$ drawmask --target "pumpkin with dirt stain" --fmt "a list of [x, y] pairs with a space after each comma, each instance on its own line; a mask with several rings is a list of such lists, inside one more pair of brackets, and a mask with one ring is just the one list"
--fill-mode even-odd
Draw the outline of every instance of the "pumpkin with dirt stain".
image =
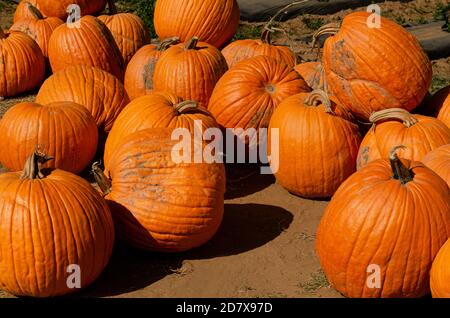
[[11, 171], [17, 171], [21, 170], [28, 156], [38, 144], [40, 150], [55, 158], [42, 167], [46, 168], [57, 168], [78, 174], [90, 164], [96, 152], [98, 137], [98, 131], [94, 120], [90, 114], [83, 106], [70, 102], [58, 102], [45, 105], [29, 102], [24, 102], [16, 105], [9, 109], [0, 121], [0, 162]]
[[419, 41], [411, 34], [402, 27], [387, 18], [380, 17], [381, 27], [370, 28], [367, 22], [371, 13], [361, 12], [356, 12], [347, 15], [340, 26], [326, 25], [317, 31], [316, 37], [327, 34], [334, 34], [325, 40], [323, 55], [323, 65], [327, 82], [330, 90], [339, 100], [346, 107], [357, 117], [362, 120], [368, 120], [372, 112], [390, 108], [401, 108], [411, 111], [419, 105], [427, 93], [432, 79], [432, 71], [431, 62], [421, 47]]
[[305, 62], [297, 65], [294, 68], [302, 77], [306, 82], [312, 89], [325, 89], [324, 85], [323, 68], [321, 62]]
[[344, 295], [353, 298], [391, 297], [398, 298], [415, 298], [427, 295], [430, 291], [430, 272], [434, 258], [450, 236], [450, 190], [444, 181], [422, 163], [400, 159], [393, 148], [388, 159], [378, 159], [354, 174], [342, 184], [327, 207], [318, 227], [316, 249], [323, 269], [331, 285]]
[[124, 84], [126, 90], [131, 100], [132, 100], [138, 97], [146, 95], [152, 92], [154, 88], [153, 79], [155, 67], [157, 62], [165, 50], [167, 50], [170, 46], [179, 42], [179, 39], [175, 37], [164, 40], [158, 45], [150, 44], [144, 46], [138, 50], [129, 63], [126, 69]]
[[436, 149], [430, 152], [423, 158], [422, 162], [440, 176], [443, 180], [447, 182], [447, 183], [450, 188], [450, 144], [447, 144]]
[[[289, 97], [278, 106], [271, 119], [269, 127], [269, 145], [273, 144], [272, 139], [275, 138], [279, 148], [275, 150], [269, 149], [272, 161], [277, 160], [274, 173], [278, 182], [290, 192], [303, 197], [312, 198], [324, 198], [332, 196], [337, 189], [356, 169], [356, 159], [361, 140], [358, 125], [353, 122], [350, 114], [324, 92], [319, 89], [310, 93], [302, 93]], [[277, 134], [273, 134], [273, 129], [278, 129]]]
[[403, 145], [407, 147], [399, 150], [399, 155], [403, 158], [415, 161], [422, 161], [425, 155], [431, 151], [443, 145], [450, 143], [450, 129], [440, 121], [435, 118], [420, 115], [412, 114], [403, 109], [389, 109], [373, 113], [370, 119], [373, 125], [364, 138], [361, 144], [357, 162], [357, 166], [358, 170], [365, 166], [373, 160], [386, 157], [389, 153], [390, 149], [396, 145]]
[[446, 243], [441, 249], [435, 259], [433, 263], [430, 275], [430, 285], [433, 298], [450, 298], [450, 242], [450, 238]]
[[[52, 158], [37, 151], [27, 159], [21, 172], [11, 172], [0, 175], [0, 224], [0, 238], [0, 288], [16, 296], [50, 297], [59, 296], [77, 291], [88, 286], [99, 276], [107, 264], [112, 253], [114, 241], [114, 229], [112, 217], [106, 202], [88, 182], [78, 176], [62, 170], [43, 171], [41, 165]], [[73, 288], [68, 282], [74, 283], [74, 273], [80, 273], [80, 288]]]
[[29, 2], [35, 6], [41, 11], [44, 16], [51, 17], [57, 17], [64, 20], [68, 17], [68, 10], [70, 5], [77, 5], [81, 8], [80, 16], [90, 15], [101, 12], [105, 8], [107, 0], [39, 0], [22, 0], [16, 9], [16, 12], [14, 18], [14, 22], [25, 17], [28, 13], [24, 2]]
[[161, 39], [172, 37], [179, 37], [182, 42], [186, 42], [193, 37], [198, 37], [200, 41], [208, 43], [219, 48], [232, 39], [238, 28], [240, 17], [240, 12], [238, 4], [236, 0], [223, 0], [219, 1], [213, 0], [157, 0], [154, 15], [154, 24], [157, 35]]
[[[21, 1], [20, 1], [16, 8], [14, 15], [13, 22], [14, 23], [18, 22], [19, 20], [28, 19], [32, 18], [31, 19], [35, 18], [35, 12], [31, 10], [30, 9], [30, 5], [38, 10], [39, 10], [39, 5], [37, 4], [37, 0], [23, 0]], [[41, 11], [38, 12], [40, 12], [43, 17], [44, 15]]]
[[172, 129], [155, 128], [139, 131], [126, 137], [112, 154], [109, 163], [110, 182], [94, 164], [94, 174], [109, 203], [119, 237], [130, 245], [147, 250], [165, 252], [182, 252], [202, 245], [209, 241], [219, 228], [223, 217], [224, 208], [225, 174], [224, 164], [218, 163], [195, 163], [175, 162], [172, 158], [172, 151], [179, 142], [171, 139]]
[[194, 37], [187, 42], [175, 45], [167, 49], [160, 57], [157, 63], [154, 72], [153, 83], [155, 91], [169, 91], [176, 94], [186, 100], [195, 100], [203, 107], [207, 107], [210, 97], [217, 82], [228, 69], [225, 59], [219, 50], [213, 46], [204, 42], [198, 42], [198, 38]]
[[83, 105], [91, 114], [99, 128], [100, 132], [108, 133], [111, 129], [116, 119], [120, 113], [129, 102], [129, 99], [124, 87], [118, 79], [109, 73], [98, 68], [86, 66], [73, 66], [56, 73], [47, 79], [41, 87], [36, 98], [37, 103], [46, 104], [59, 101], [69, 101]]
[[80, 65], [97, 67], [110, 73], [117, 77], [119, 80], [123, 81], [124, 71], [123, 59], [120, 51], [111, 33], [102, 21], [92, 16], [85, 16], [80, 19], [71, 23], [62, 25], [55, 30], [51, 36], [48, 49], [49, 59], [53, 72], [57, 72], [71, 66], [76, 66]]
[[14, 96], [29, 91], [38, 87], [43, 82], [45, 75], [45, 60], [41, 50], [36, 42], [27, 35], [21, 32], [15, 32], [5, 33], [0, 27], [0, 100], [4, 98]]

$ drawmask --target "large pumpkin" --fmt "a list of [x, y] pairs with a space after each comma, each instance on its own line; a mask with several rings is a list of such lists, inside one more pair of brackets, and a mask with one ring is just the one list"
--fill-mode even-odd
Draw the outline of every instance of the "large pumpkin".
[[57, 17], [64, 20], [68, 17], [68, 10], [70, 5], [76, 5], [80, 6], [81, 12], [80, 11], [81, 16], [93, 14], [97, 13], [103, 10], [105, 7], [107, 0], [22, 0], [19, 4], [16, 10], [14, 21], [15, 22], [28, 14], [24, 3], [29, 2], [35, 6], [41, 11], [44, 16], [51, 17]]
[[187, 100], [193, 100], [198, 101], [201, 106], [207, 107], [210, 97], [217, 82], [228, 69], [226, 62], [220, 51], [213, 46], [203, 42], [199, 42], [195, 37], [188, 41], [188, 42], [172, 46], [163, 53], [156, 64], [153, 80], [154, 89], [158, 91], [170, 91]]
[[80, 105], [70, 102], [60, 102], [44, 105], [26, 102], [16, 105], [8, 110], [0, 122], [0, 162], [11, 171], [19, 171], [23, 166], [26, 159], [33, 151], [37, 144], [45, 154], [51, 155], [54, 159], [46, 164], [44, 168], [57, 168], [75, 173], [79, 173], [90, 164], [96, 152], [98, 134], [94, 119], [85, 108]]
[[123, 86], [117, 78], [110, 74], [98, 68], [85, 66], [73, 66], [56, 73], [47, 79], [42, 86], [36, 98], [37, 103], [46, 104], [59, 101], [68, 101], [77, 103], [86, 107], [94, 118], [101, 132], [109, 132], [111, 129], [115, 120], [125, 106], [130, 102]]
[[64, 23], [60, 18], [54, 17], [44, 18], [40, 11], [30, 3], [25, 2], [26, 7], [27, 6], [30, 13], [30, 17], [28, 18], [19, 20], [14, 23], [10, 29], [10, 31], [17, 31], [22, 32], [26, 34], [32, 38], [39, 46], [45, 58], [48, 58], [48, 44], [51, 36], [53, 32], [56, 28]]
[[450, 129], [450, 86], [447, 86], [435, 93], [429, 102], [428, 108], [432, 109], [439, 120], [443, 121]]
[[423, 158], [422, 162], [428, 167], [438, 174], [443, 180], [447, 182], [447, 183], [450, 188], [450, 143], [440, 147], [430, 152]]
[[112, 154], [125, 137], [137, 131], [152, 128], [186, 128], [192, 133], [194, 133], [195, 121], [200, 121], [202, 133], [207, 129], [217, 127], [216, 121], [206, 110], [198, 106], [197, 102], [191, 101], [185, 101], [181, 98], [169, 92], [155, 92], [148, 95], [140, 97], [132, 101], [121, 113], [118, 117], [109, 135], [105, 146], [104, 161], [107, 168]]
[[294, 68], [302, 77], [306, 82], [312, 89], [324, 89], [324, 83], [323, 68], [321, 62], [305, 62], [297, 65]]
[[[105, 25], [101, 21], [94, 17], [90, 16], [83, 16], [80, 20], [60, 26], [54, 31], [50, 39], [48, 51], [50, 62], [53, 72], [59, 71], [71, 66], [81, 65], [98, 67], [116, 76], [119, 80], [123, 81], [124, 71], [123, 59], [120, 51], [111, 33]], [[75, 23], [79, 23], [78, 27]]]
[[237, 130], [236, 135], [243, 140], [246, 144], [253, 143], [253, 140], [247, 140], [246, 129], [252, 129], [267, 128], [271, 117], [277, 106], [286, 98], [293, 95], [304, 92], [309, 92], [310, 89], [303, 79], [289, 66], [270, 57], [264, 56], [258, 56], [243, 61], [239, 63], [232, 68], [220, 79], [215, 88], [208, 106], [208, 110], [212, 113], [221, 126], [232, 129], [239, 128], [243, 129], [241, 136]]
[[114, 38], [116, 43], [120, 50], [124, 61], [125, 67], [139, 49], [146, 44], [150, 43], [151, 39], [150, 31], [148, 29], [137, 15], [130, 13], [117, 13], [117, 8], [115, 7], [114, 0], [108, 0], [110, 15], [103, 15], [98, 17], [108, 28], [111, 32]]
[[22, 32], [13, 32], [5, 34], [0, 27], [0, 100], [5, 97], [14, 96], [36, 88], [41, 84], [45, 76], [45, 60], [41, 50], [34, 40]]
[[342, 184], [327, 207], [319, 225], [317, 235], [317, 252], [323, 269], [332, 286], [348, 297], [408, 297], [412, 298], [424, 296], [430, 292], [429, 283], [432, 263], [439, 250], [450, 236], [450, 191], [446, 183], [437, 175], [421, 163], [398, 159], [395, 147], [390, 156], [390, 160], [380, 159], [371, 163], [353, 175]]
[[373, 160], [386, 157], [391, 149], [396, 145], [403, 145], [407, 147], [399, 150], [399, 155], [403, 158], [415, 161], [421, 161], [427, 153], [443, 145], [450, 143], [450, 129], [444, 124], [435, 118], [419, 115], [414, 115], [409, 113], [403, 109], [388, 109], [372, 114], [369, 120], [374, 124], [362, 141], [358, 157], [357, 166], [359, 170]]
[[[13, 22], [15, 23], [19, 21], [20, 20], [26, 19], [35, 18], [35, 13], [32, 9], [31, 6], [39, 10], [39, 5], [37, 4], [37, 0], [22, 0], [17, 6], [14, 15]], [[43, 17], [44, 15], [40, 12]]]
[[175, 163], [172, 159], [172, 151], [179, 142], [171, 139], [172, 129], [155, 128], [140, 131], [126, 137], [112, 154], [109, 165], [112, 182], [108, 181], [98, 168], [94, 165], [94, 174], [99, 182], [100, 187], [105, 191], [115, 222], [118, 236], [130, 244], [142, 249], [165, 252], [181, 252], [197, 247], [207, 242], [216, 232], [222, 220], [224, 208], [225, 174], [223, 163]]
[[217, 47], [221, 47], [232, 39], [238, 28], [240, 17], [240, 11], [236, 0], [157, 0], [154, 15], [154, 23], [156, 32], [160, 39], [163, 39], [176, 36], [183, 42], [190, 40], [194, 36], [198, 37], [200, 41], [206, 42]]
[[[278, 153], [272, 159], [278, 160], [275, 173], [277, 181], [290, 192], [303, 197], [314, 198], [324, 198], [332, 196], [337, 189], [356, 169], [356, 159], [361, 140], [358, 125], [351, 121], [349, 114], [331, 99], [322, 91], [317, 90], [310, 93], [301, 93], [290, 97], [283, 101], [275, 111], [270, 122], [269, 131], [269, 145], [273, 144], [273, 129], [278, 129], [277, 134]], [[273, 154], [273, 150], [268, 152]]]
[[296, 66], [296, 57], [294, 52], [287, 46], [280, 46], [272, 44], [270, 37], [271, 31], [266, 29], [263, 32], [260, 40], [256, 40], [248, 39], [235, 41], [231, 43], [222, 50], [222, 52], [230, 68], [242, 61], [252, 57], [262, 55], [271, 57], [292, 67]]
[[179, 42], [179, 39], [175, 37], [163, 40], [159, 45], [150, 44], [144, 46], [138, 50], [129, 63], [126, 69], [124, 83], [125, 88], [129, 96], [132, 100], [138, 97], [151, 93], [154, 87], [153, 82], [154, 71], [157, 62], [165, 50], [167, 50], [170, 46]]
[[[381, 17], [381, 27], [371, 27], [368, 23], [370, 13], [362, 12], [356, 12], [346, 16], [339, 28], [333, 30], [335, 34], [325, 41], [323, 55], [323, 64], [327, 81], [331, 91], [345, 107], [349, 109], [360, 119], [367, 120], [372, 112], [390, 108], [403, 108], [410, 111], [417, 107], [427, 93], [432, 79], [432, 69], [430, 61], [422, 49], [417, 39], [403, 28], [391, 20]], [[328, 24], [318, 31], [317, 36], [331, 31]]]
[[13, 172], [0, 175], [0, 205], [2, 213], [0, 215], [0, 256], [0, 288], [18, 296], [51, 297], [74, 292], [86, 287], [98, 277], [108, 263], [112, 251], [114, 239], [114, 228], [110, 212], [105, 201], [88, 182], [77, 176], [62, 170], [54, 170], [50, 172], [41, 171], [41, 165], [51, 158], [36, 151], [26, 162], [22, 172]]
[[433, 263], [430, 275], [431, 275], [430, 282], [431, 291], [434, 298], [450, 298], [450, 242], [450, 238], [446, 243], [441, 249], [435, 259]]

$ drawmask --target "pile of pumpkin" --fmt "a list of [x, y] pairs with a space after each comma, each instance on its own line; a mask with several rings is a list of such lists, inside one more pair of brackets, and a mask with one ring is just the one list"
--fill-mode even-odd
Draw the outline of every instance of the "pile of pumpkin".
[[[157, 0], [154, 23], [160, 44], [150, 44], [150, 34], [140, 19], [131, 13], [117, 13], [113, 1], [109, 1], [110, 15], [92, 16], [105, 8], [107, 0], [26, 0], [19, 3], [10, 32], [0, 31], [0, 97], [10, 97], [40, 87], [35, 103], [20, 103], [8, 110], [0, 122], [0, 162], [12, 172], [0, 175], [0, 288], [15, 294], [42, 297], [61, 295], [74, 291], [67, 286], [68, 265], [80, 265], [82, 286], [86, 287], [101, 274], [111, 255], [115, 236], [135, 247], [158, 252], [182, 252], [199, 246], [210, 240], [220, 226], [224, 210], [225, 175], [223, 163], [174, 163], [170, 157], [174, 144], [170, 134], [174, 128], [186, 128], [193, 132], [196, 120], [201, 120], [203, 128], [237, 128], [235, 137], [250, 147], [249, 136], [238, 132], [250, 128], [262, 128], [279, 129], [279, 169], [275, 174], [278, 182], [291, 193], [308, 198], [332, 198], [318, 229], [317, 252], [326, 275], [335, 288], [348, 297], [419, 297], [429, 293], [431, 272], [431, 288], [435, 297], [450, 297], [450, 240], [450, 207], [450, 86], [431, 96], [427, 95], [432, 75], [431, 64], [414, 37], [392, 21], [381, 18], [382, 28], [368, 28], [367, 13], [348, 14], [340, 25], [326, 25], [317, 32], [316, 39], [328, 34], [320, 61], [297, 64], [297, 57], [289, 47], [271, 43], [274, 28], [268, 23], [260, 40], [240, 40], [228, 44], [237, 30], [240, 15], [236, 0]], [[381, 276], [380, 286], [373, 288], [367, 283], [369, 265], [378, 265]], [[95, 158], [104, 160], [91, 165], [99, 190], [77, 175], [89, 168]], [[74, 3], [80, 5], [82, 16], [65, 22], [67, 6]]]

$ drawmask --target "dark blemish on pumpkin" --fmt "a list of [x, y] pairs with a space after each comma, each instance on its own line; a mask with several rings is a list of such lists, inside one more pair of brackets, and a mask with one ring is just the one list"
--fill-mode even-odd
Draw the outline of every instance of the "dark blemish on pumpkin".
[[151, 61], [151, 62], [144, 66], [144, 71], [143, 76], [145, 88], [149, 90], [153, 90], [153, 76], [156, 64], [156, 61]]
[[253, 126], [257, 123], [261, 121], [261, 117], [265, 114], [263, 113], [265, 112], [259, 111], [254, 114], [249, 122], [250, 127], [251, 126]]
[[360, 169], [364, 163], [365, 166], [367, 164], [369, 160], [369, 156], [370, 148], [367, 146], [366, 146], [361, 149], [360, 154], [358, 157], [357, 162], [357, 169]]

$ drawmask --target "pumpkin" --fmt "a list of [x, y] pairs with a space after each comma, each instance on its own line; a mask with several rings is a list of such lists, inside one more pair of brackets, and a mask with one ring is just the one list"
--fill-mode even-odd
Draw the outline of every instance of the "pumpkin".
[[430, 292], [430, 270], [435, 257], [450, 235], [450, 190], [444, 181], [428, 168], [419, 162], [400, 160], [396, 152], [397, 147], [390, 152], [389, 160], [381, 159], [374, 161], [347, 179], [338, 190], [327, 207], [318, 227], [316, 246], [321, 265], [331, 285], [347, 297], [358, 298], [381, 297], [412, 298], [424, 296]]
[[43, 16], [38, 9], [31, 4], [25, 1], [25, 5], [27, 6], [30, 13], [30, 18], [22, 19], [14, 23], [10, 29], [10, 31], [17, 31], [22, 32], [26, 34], [32, 38], [39, 46], [45, 58], [48, 58], [48, 43], [50, 39], [51, 35], [56, 28], [64, 23], [61, 19], [55, 17], [45, 18]]
[[200, 121], [202, 133], [207, 129], [217, 127], [217, 123], [210, 113], [201, 107], [194, 101], [186, 101], [179, 97], [171, 93], [165, 92], [155, 92], [148, 95], [140, 97], [132, 101], [121, 113], [118, 117], [109, 135], [105, 146], [104, 161], [107, 168], [112, 154], [125, 137], [137, 131], [152, 128], [186, 128], [193, 134], [195, 121]]
[[90, 164], [96, 152], [98, 134], [94, 119], [85, 108], [80, 105], [70, 102], [60, 102], [44, 105], [28, 102], [24, 102], [14, 106], [7, 111], [0, 122], [0, 162], [11, 171], [19, 171], [29, 155], [34, 150], [36, 145], [40, 146], [42, 151], [55, 158], [42, 167], [46, 168], [57, 168], [75, 173], [79, 173]]
[[59, 101], [70, 101], [82, 105], [90, 112], [99, 128], [100, 132], [108, 133], [111, 129], [115, 120], [124, 107], [130, 102], [123, 86], [117, 78], [110, 74], [98, 68], [86, 66], [73, 66], [65, 69], [54, 74], [45, 81], [38, 93], [36, 99], [37, 103], [46, 104]]
[[80, 14], [82, 16], [94, 14], [100, 12], [105, 8], [107, 0], [57, 0], [59, 1], [51, 0], [22, 0], [19, 4], [16, 10], [14, 22], [28, 15], [26, 7], [21, 3], [29, 2], [35, 6], [41, 11], [44, 16], [51, 17], [57, 17], [64, 20], [68, 17], [68, 10], [70, 5], [78, 5], [81, 10]]
[[252, 129], [268, 128], [271, 117], [277, 106], [286, 98], [293, 95], [304, 92], [309, 92], [310, 89], [303, 79], [289, 66], [270, 57], [264, 56], [258, 56], [242, 61], [229, 70], [218, 82], [212, 94], [208, 109], [223, 128], [242, 128], [241, 134], [237, 129], [234, 134], [243, 142], [252, 146], [255, 144], [253, 137], [248, 138], [247, 130]]
[[111, 180], [110, 182], [94, 164], [94, 174], [110, 205], [118, 236], [123, 240], [133, 246], [147, 250], [166, 252], [182, 252], [202, 245], [211, 239], [221, 224], [224, 208], [225, 176], [224, 164], [218, 163], [175, 163], [172, 159], [172, 150], [178, 142], [171, 139], [172, 129], [155, 128], [139, 131], [124, 138], [112, 155], [109, 163]]
[[437, 119], [430, 117], [419, 115], [413, 115], [403, 109], [389, 109], [373, 113], [370, 120], [373, 125], [362, 141], [358, 156], [357, 165], [358, 169], [363, 167], [373, 160], [386, 157], [389, 153], [390, 149], [396, 145], [403, 145], [407, 147], [403, 149], [399, 149], [399, 155], [403, 158], [415, 161], [421, 161], [427, 153], [443, 145], [450, 143], [450, 129]]
[[415, 37], [403, 28], [394, 22], [381, 16], [381, 28], [371, 28], [367, 22], [371, 13], [361, 12], [355, 12], [346, 16], [340, 26], [325, 25], [315, 34], [316, 38], [329, 33], [335, 35], [326, 39], [323, 52], [323, 65], [327, 82], [331, 92], [337, 97], [339, 101], [357, 117], [363, 120], [367, 120], [373, 112], [389, 108], [402, 108], [410, 111], [417, 107], [428, 92], [432, 78], [432, 70], [431, 63]]
[[232, 39], [238, 28], [240, 17], [240, 12], [238, 4], [236, 0], [223, 0], [219, 1], [213, 0], [157, 0], [154, 13], [154, 22], [155, 30], [160, 39], [178, 36], [183, 43], [189, 40], [194, 36], [199, 38], [199, 40], [210, 44], [217, 47], [221, 47]]
[[179, 43], [179, 39], [175, 37], [164, 40], [158, 45], [150, 44], [144, 46], [138, 50], [129, 63], [126, 69], [124, 83], [125, 88], [129, 96], [132, 100], [138, 97], [149, 94], [153, 91], [153, 77], [156, 64], [163, 52], [168, 49], [171, 45]]
[[358, 125], [353, 122], [347, 112], [320, 90], [316, 90], [311, 93], [302, 93], [289, 97], [280, 104], [272, 116], [269, 127], [269, 145], [273, 144], [273, 129], [277, 129], [278, 156], [277, 171], [274, 171], [277, 181], [290, 192], [303, 197], [314, 198], [324, 198], [332, 196], [337, 189], [356, 169], [355, 165], [361, 138]]
[[294, 69], [299, 73], [309, 86], [313, 89], [324, 89], [323, 68], [321, 62], [305, 62], [295, 66]]
[[[71, 173], [61, 170], [46, 171], [41, 169], [43, 164], [52, 158], [36, 151], [26, 160], [23, 172], [11, 172], [0, 175], [0, 205], [1, 209], [0, 246], [0, 288], [18, 296], [49, 297], [58, 296], [74, 292], [91, 284], [101, 273], [107, 264], [113, 249], [114, 229], [111, 214], [105, 201], [87, 181]], [[73, 276], [80, 273], [80, 286], [70, 285], [77, 282]]]
[[213, 46], [203, 42], [198, 42], [198, 38], [195, 37], [187, 42], [172, 46], [163, 53], [156, 64], [153, 80], [154, 89], [158, 91], [170, 91], [187, 100], [195, 100], [203, 107], [207, 107], [211, 94], [217, 82], [228, 69], [226, 62], [220, 51]]
[[110, 15], [103, 15], [98, 17], [108, 28], [111, 32], [114, 38], [116, 43], [120, 50], [124, 61], [125, 67], [138, 50], [143, 46], [151, 41], [150, 31], [148, 29], [137, 15], [130, 13], [117, 13], [117, 9], [114, 3], [114, 0], [108, 0]]
[[[30, 19], [34, 19], [36, 15], [34, 10], [32, 9], [35, 8], [39, 11], [39, 5], [37, 4], [37, 0], [23, 0], [21, 1], [20, 1], [16, 8], [14, 15], [13, 22], [15, 23], [19, 21], [19, 20]], [[44, 16], [41, 11], [38, 12], [40, 12], [42, 16]]]
[[229, 68], [231, 68], [238, 63], [249, 58], [262, 55], [271, 57], [292, 67], [296, 66], [296, 54], [287, 46], [281, 46], [272, 44], [270, 37], [271, 31], [267, 29], [265, 29], [262, 34], [260, 40], [247, 39], [243, 40], [238, 40], [231, 43], [222, 50], [222, 52], [228, 64]]
[[443, 122], [450, 128], [450, 86], [448, 86], [443, 88], [434, 94], [429, 103], [428, 107], [434, 110], [434, 114], [437, 118]]
[[[53, 72], [59, 71], [71, 66], [81, 65], [98, 67], [116, 76], [119, 80], [123, 80], [124, 71], [123, 64], [123, 59], [111, 33], [108, 29], [101, 21], [94, 17], [90, 16], [83, 16], [80, 20], [62, 25], [55, 30], [51, 36], [48, 49], [49, 59]], [[79, 26], [75, 25], [79, 22]]]
[[450, 259], [450, 238], [446, 243], [441, 249], [435, 259], [433, 263], [430, 275], [430, 285], [433, 298], [450, 298], [450, 269], [449, 265]]
[[446, 181], [450, 188], [450, 144], [447, 144], [436, 149], [430, 152], [423, 158], [422, 162], [440, 176], [445, 181]]

